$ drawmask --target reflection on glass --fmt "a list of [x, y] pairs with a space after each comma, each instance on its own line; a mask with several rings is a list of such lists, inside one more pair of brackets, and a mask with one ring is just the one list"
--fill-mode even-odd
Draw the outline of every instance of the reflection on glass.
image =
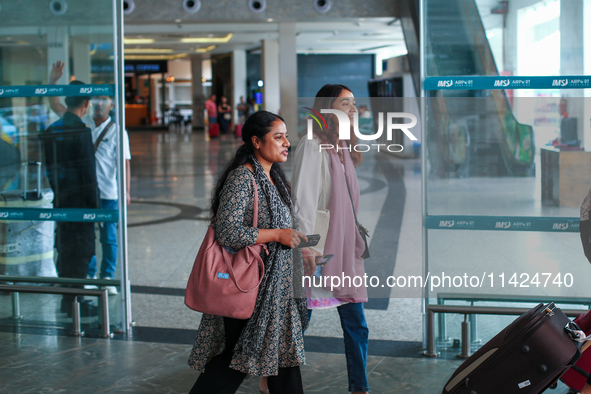
[[510, 108], [504, 97], [494, 96], [477, 98], [457, 97], [434, 97], [426, 99], [428, 163], [427, 173], [428, 215], [552, 216], [577, 217], [579, 207], [588, 189], [588, 161], [591, 157], [582, 148], [583, 129], [576, 121], [584, 117], [585, 98], [570, 98], [559, 105], [553, 97], [521, 98], [514, 100], [514, 111]]
[[[75, 80], [85, 84], [80, 87], [105, 86], [115, 83], [113, 0], [94, 1], [70, 0], [40, 6], [27, 1], [20, 2], [18, 7], [2, 7], [2, 26], [0, 30], [0, 275], [12, 275], [85, 279], [89, 273], [89, 266], [97, 254], [100, 262], [102, 252], [96, 248], [95, 222], [91, 220], [101, 206], [93, 133], [96, 128], [94, 104], [98, 109], [108, 107], [106, 120], [112, 109], [104, 101], [114, 101], [114, 97], [69, 94], [56, 97]], [[21, 297], [22, 315], [35, 320], [62, 320], [66, 317], [55, 313], [70, 312], [73, 296], [29, 295], [22, 293]], [[82, 314], [95, 312], [87, 301], [82, 306]], [[47, 308], [28, 308], [40, 299]], [[106, 137], [118, 141], [118, 129], [115, 136]], [[118, 164], [116, 160], [110, 168], [116, 170]], [[121, 315], [114, 322], [121, 321]]]

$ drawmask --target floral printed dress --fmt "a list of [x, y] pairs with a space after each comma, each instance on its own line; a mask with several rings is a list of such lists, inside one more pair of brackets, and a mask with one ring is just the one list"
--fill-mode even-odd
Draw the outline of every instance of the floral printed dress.
[[[276, 298], [277, 302], [272, 307], [271, 318], [266, 328], [262, 349], [257, 356], [247, 357], [239, 353], [234, 353], [230, 367], [236, 370], [255, 376], [270, 376], [278, 374], [278, 368], [295, 367], [305, 363], [304, 346], [300, 316], [293, 295], [293, 275], [292, 252], [289, 248], [281, 251], [276, 261], [270, 261], [263, 256], [264, 264], [276, 264], [280, 293]], [[252, 173], [243, 165], [229, 173], [221, 194], [216, 226], [216, 238], [220, 245], [236, 249], [255, 244], [258, 234], [258, 229], [270, 228], [271, 218], [267, 200], [258, 182], [258, 228], [253, 228], [254, 187]], [[202, 319], [188, 363], [194, 369], [202, 371], [209, 360], [223, 351], [225, 344], [223, 317], [204, 314]], [[290, 210], [282, 204], [282, 211], [286, 219], [291, 222]], [[274, 188], [272, 192], [277, 192]]]

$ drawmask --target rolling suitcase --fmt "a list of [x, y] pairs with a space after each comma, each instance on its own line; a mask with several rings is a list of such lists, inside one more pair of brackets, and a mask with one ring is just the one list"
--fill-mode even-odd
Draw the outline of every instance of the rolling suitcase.
[[[580, 391], [584, 386], [591, 371], [591, 351], [585, 351], [573, 367], [565, 372], [561, 379], [565, 384], [576, 391]], [[591, 334], [591, 310], [578, 316], [574, 321], [585, 333], [587, 335]]]
[[[55, 223], [51, 221], [35, 221], [11, 220], [0, 215], [0, 275], [38, 276], [51, 277], [58, 277], [54, 261], [54, 233]], [[4, 208], [52, 208], [54, 195], [52, 189], [41, 189], [41, 163], [37, 162], [23, 163], [23, 175], [21, 179], [22, 190], [7, 191], [0, 193], [0, 211]], [[35, 189], [28, 189], [28, 179], [29, 169], [35, 165], [37, 175], [36, 180], [37, 185]]]
[[580, 329], [565, 316], [561, 310], [551, 303], [546, 306], [541, 304], [519, 317], [476, 352], [455, 371], [444, 387], [443, 394], [536, 394], [542, 392], [556, 381], [570, 367], [577, 361], [581, 354], [576, 331]]
[[240, 138], [242, 137], [242, 124], [236, 124], [235, 129], [235, 137]]
[[215, 138], [219, 136], [220, 131], [219, 124], [217, 123], [210, 123], [208, 129], [210, 138]]

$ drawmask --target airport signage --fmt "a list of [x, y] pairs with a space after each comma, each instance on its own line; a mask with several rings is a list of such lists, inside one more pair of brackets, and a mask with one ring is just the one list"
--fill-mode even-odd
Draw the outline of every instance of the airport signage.
[[117, 210], [99, 209], [94, 210], [80, 209], [54, 209], [30, 208], [26, 209], [18, 208], [2, 208], [0, 211], [0, 221], [57, 221], [80, 222], [118, 222], [119, 215]]
[[100, 84], [98, 85], [50, 85], [16, 86], [0, 86], [0, 97], [41, 97], [64, 96], [94, 96], [98, 95], [109, 96], [114, 96], [114, 85], [106, 84]]
[[491, 89], [495, 90], [502, 89], [582, 89], [591, 88], [591, 76], [563, 76], [559, 77], [537, 76], [457, 76], [455, 77], [431, 77], [425, 78], [423, 84], [424, 90], [480, 90]]
[[503, 231], [525, 231], [548, 232], [579, 232], [580, 218], [550, 217], [507, 217], [487, 216], [429, 215], [425, 221], [425, 228], [432, 230], [438, 229], [445, 230], [480, 230]]

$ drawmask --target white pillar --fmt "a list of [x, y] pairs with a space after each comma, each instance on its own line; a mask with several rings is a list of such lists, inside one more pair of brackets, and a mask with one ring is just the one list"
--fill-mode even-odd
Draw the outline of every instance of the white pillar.
[[204, 97], [202, 81], [203, 70], [202, 66], [203, 60], [203, 55], [191, 55], [191, 69], [192, 91], [192, 124], [193, 128], [203, 128], [205, 124], [204, 119], [205, 97]]
[[240, 100], [240, 97], [244, 97], [245, 103], [247, 99], [247, 92], [246, 88], [247, 84], [247, 71], [246, 50], [232, 50], [232, 85], [233, 89], [232, 92], [231, 103], [233, 110], [233, 121], [236, 125], [238, 121], [238, 111], [236, 107]]
[[91, 78], [91, 69], [90, 50], [89, 43], [84, 41], [72, 41], [73, 53], [73, 65], [74, 69], [72, 74], [74, 75], [76, 79], [85, 83], [90, 84], [92, 83]]
[[263, 109], [275, 113], [279, 113], [280, 107], [280, 90], [279, 67], [279, 46], [277, 40], [269, 40], [262, 40], [261, 67], [263, 82]]
[[[566, 1], [561, 1], [560, 12], [560, 73], [562, 76], [571, 75], [580, 75], [584, 74], [584, 60], [583, 43], [584, 25], [583, 0], [570, 0]], [[580, 90], [565, 90], [561, 93], [566, 97], [569, 117], [577, 118], [577, 135], [580, 140], [584, 140], [584, 131], [589, 121], [586, 117], [584, 106], [583, 92]]]
[[279, 64], [280, 86], [280, 98], [281, 114], [285, 121], [290, 136], [297, 139], [298, 121], [298, 83], [297, 62], [296, 39], [296, 23], [279, 23]]
[[47, 53], [48, 71], [48, 75], [52, 68], [52, 65], [59, 60], [65, 63], [63, 77], [56, 83], [61, 84], [69, 84], [70, 79], [69, 60], [69, 36], [67, 27], [61, 26], [51, 26], [47, 28], [47, 40], [48, 48]]
[[[587, 89], [585, 89], [586, 102], [584, 115], [583, 132], [583, 144], [585, 151], [591, 151], [591, 106], [587, 100], [591, 100], [591, 92]], [[587, 37], [591, 37], [591, 23], [584, 23], [583, 46], [585, 75], [591, 75], [591, 40]], [[583, 21], [591, 21], [591, 0], [584, 0]]]

